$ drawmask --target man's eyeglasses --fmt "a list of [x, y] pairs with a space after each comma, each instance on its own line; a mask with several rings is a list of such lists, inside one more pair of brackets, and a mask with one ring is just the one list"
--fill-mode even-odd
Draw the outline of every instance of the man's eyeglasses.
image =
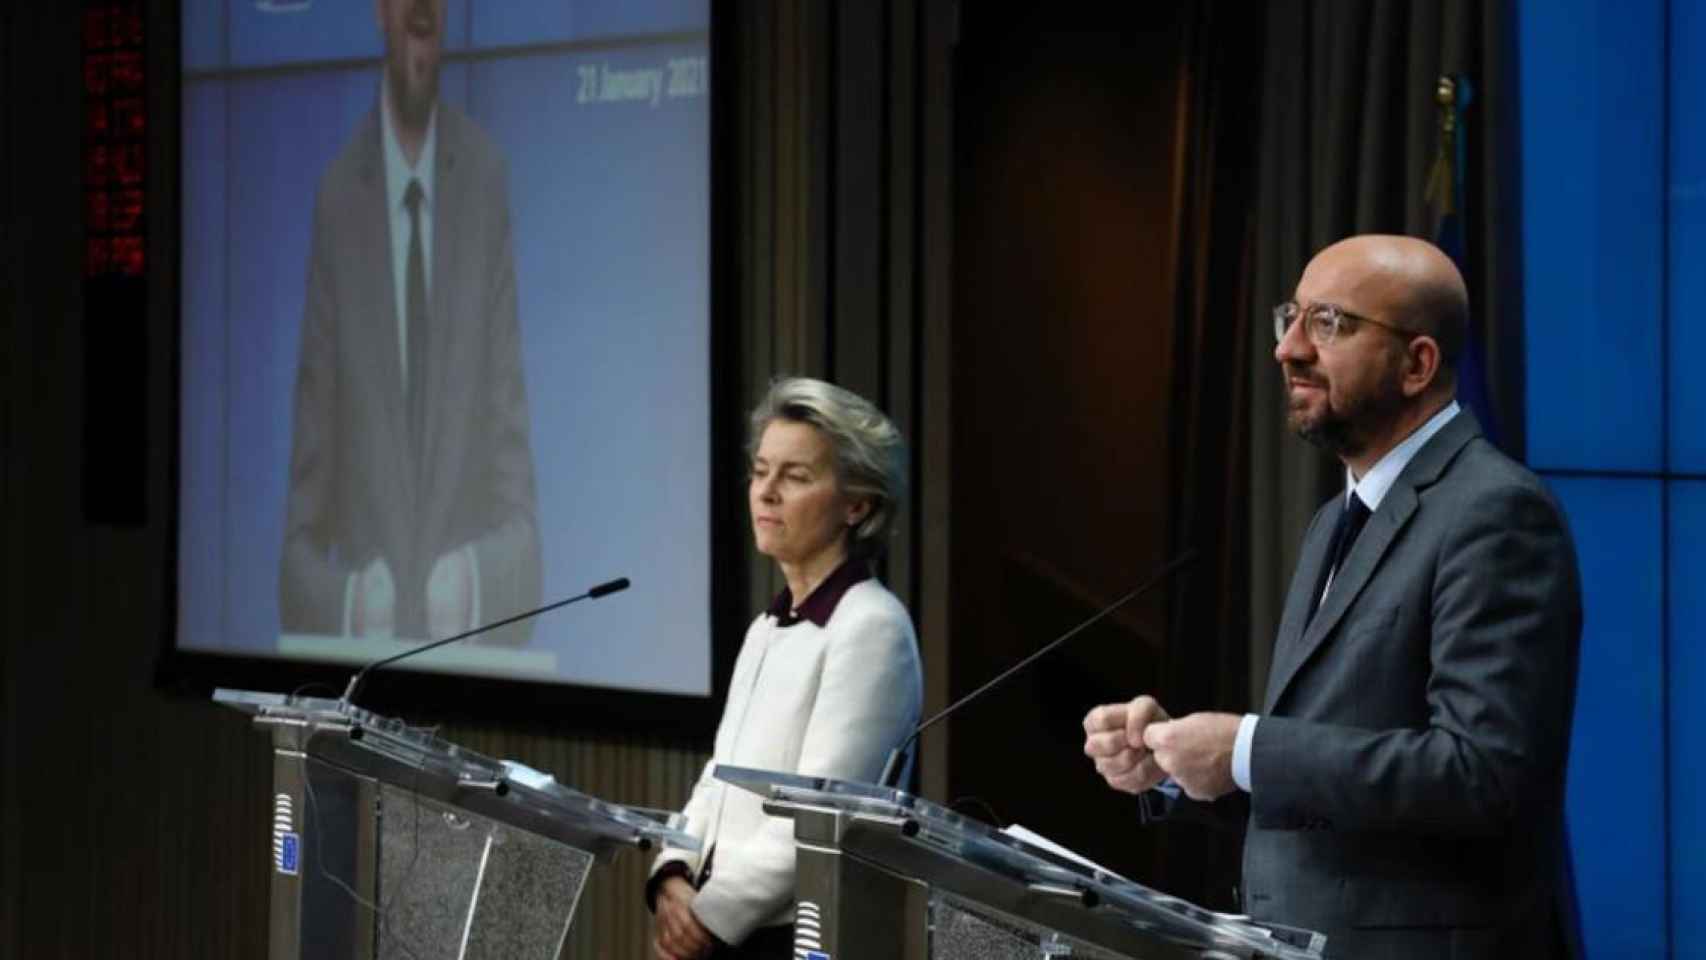
[[1316, 347], [1328, 347], [1341, 336], [1348, 336], [1354, 332], [1358, 323], [1368, 323], [1388, 330], [1402, 337], [1409, 338], [1420, 334], [1369, 317], [1351, 312], [1333, 303], [1314, 303], [1305, 309], [1294, 301], [1286, 301], [1273, 308], [1274, 332], [1276, 343], [1282, 341], [1293, 323], [1301, 319], [1307, 336]]

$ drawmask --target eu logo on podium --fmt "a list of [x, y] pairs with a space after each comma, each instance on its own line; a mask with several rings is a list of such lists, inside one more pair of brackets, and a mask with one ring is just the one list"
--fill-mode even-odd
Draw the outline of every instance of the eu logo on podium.
[[281, 838], [276, 866], [277, 872], [296, 876], [299, 872], [299, 835], [295, 833], [284, 833]]

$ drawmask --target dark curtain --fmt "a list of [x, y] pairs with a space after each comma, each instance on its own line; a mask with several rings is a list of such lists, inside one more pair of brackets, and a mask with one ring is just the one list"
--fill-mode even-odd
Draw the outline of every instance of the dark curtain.
[[1478, 344], [1487, 362], [1489, 389], [1508, 450], [1521, 456], [1521, 321], [1514, 239], [1514, 200], [1514, 85], [1507, 73], [1508, 16], [1500, 0], [1278, 0], [1266, 6], [1255, 222], [1247, 306], [1249, 461], [1248, 593], [1251, 696], [1259, 700], [1273, 638], [1303, 529], [1319, 504], [1343, 485], [1343, 469], [1332, 459], [1287, 433], [1267, 311], [1289, 293], [1310, 256], [1333, 241], [1356, 233], [1387, 232], [1432, 238], [1436, 225], [1425, 192], [1439, 137], [1435, 93], [1441, 73], [1468, 77], [1476, 93], [1464, 119], [1468, 155], [1465, 204], [1466, 264]]
[[[1201, 560], [1173, 591], [1164, 701], [1171, 710], [1247, 710], [1262, 697], [1274, 633], [1302, 533], [1315, 508], [1344, 482], [1338, 462], [1288, 434], [1268, 310], [1289, 294], [1306, 262], [1321, 248], [1352, 233], [1389, 232], [1432, 238], [1436, 224], [1425, 193], [1439, 138], [1435, 93], [1441, 73], [1468, 77], [1476, 96], [1462, 119], [1468, 154], [1459, 211], [1465, 216], [1466, 274], [1492, 401], [1507, 450], [1521, 456], [1521, 325], [1515, 217], [1499, 215], [1516, 198], [1514, 58], [1506, 53], [1510, 20], [1503, 0], [1277, 0], [1260, 7], [1223, 0], [1200, 0], [1183, 63], [1175, 366], [1173, 546], [1198, 548]], [[1163, 840], [1164, 887], [1209, 906], [1227, 906], [1238, 871], [1238, 835], [1169, 826]]]
[[[1248, 548], [1249, 394], [1248, 370], [1251, 362], [1250, 257], [1255, 220], [1256, 157], [1261, 105], [1259, 86], [1264, 52], [1261, 32], [1244, 28], [1249, 8], [1241, 3], [1203, 0], [1196, 5], [1183, 54], [1179, 105], [1181, 158], [1175, 291], [1175, 414], [1171, 419], [1173, 520], [1169, 534], [1173, 554], [1192, 548], [1199, 553], [1195, 567], [1180, 578], [1172, 593], [1162, 701], [1175, 715], [1198, 710], [1246, 711], [1251, 704], [1246, 559]], [[1238, 876], [1241, 836], [1236, 830], [1214, 831], [1187, 824], [1169, 825], [1162, 835], [1163, 888], [1211, 908], [1235, 909], [1232, 885]]]

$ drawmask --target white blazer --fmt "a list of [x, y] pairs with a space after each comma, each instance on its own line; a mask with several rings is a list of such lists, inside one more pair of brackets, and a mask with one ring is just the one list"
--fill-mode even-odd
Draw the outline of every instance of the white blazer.
[[683, 862], [694, 877], [700, 874], [704, 855], [715, 850], [712, 874], [694, 899], [693, 910], [705, 927], [726, 943], [739, 944], [756, 928], [793, 922], [795, 854], [791, 820], [765, 815], [760, 797], [712, 778], [714, 765], [725, 764], [860, 781], [875, 781], [886, 759], [918, 722], [922, 699], [922, 680], [915, 633], [904, 605], [875, 579], [862, 579], [846, 589], [822, 626], [808, 618], [784, 627], [772, 611], [761, 615], [750, 625], [736, 662], [712, 755], [684, 808], [688, 832], [703, 839], [701, 854], [668, 847], [655, 859], [653, 873], [671, 861]]

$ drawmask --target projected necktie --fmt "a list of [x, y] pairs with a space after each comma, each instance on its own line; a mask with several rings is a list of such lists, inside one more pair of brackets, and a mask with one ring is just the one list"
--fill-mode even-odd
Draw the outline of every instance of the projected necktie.
[[420, 224], [420, 207], [425, 193], [418, 180], [411, 179], [406, 189], [404, 199], [410, 218], [408, 257], [406, 271], [405, 332], [407, 348], [407, 420], [410, 445], [418, 466], [424, 459], [424, 408], [426, 388], [425, 366], [427, 331], [427, 299], [423, 245]]
[[1313, 619], [1323, 597], [1351, 549], [1357, 537], [1371, 515], [1369, 510], [1360, 497], [1353, 492], [1348, 497], [1349, 503], [1341, 509], [1329, 543], [1328, 559], [1312, 597], [1307, 622]]

